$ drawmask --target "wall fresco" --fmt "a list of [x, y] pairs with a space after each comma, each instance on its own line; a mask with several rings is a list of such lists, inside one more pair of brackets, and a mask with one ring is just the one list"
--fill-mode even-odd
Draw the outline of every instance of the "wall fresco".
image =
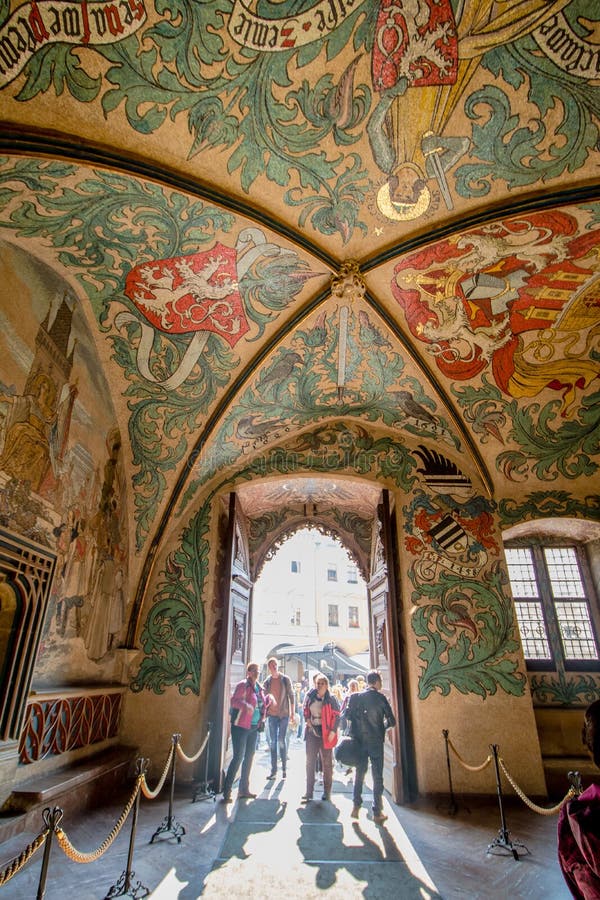
[[[423, 344], [441, 373], [453, 381], [451, 389], [473, 430], [485, 442], [510, 440], [517, 446], [498, 453], [496, 465], [510, 480], [521, 480], [533, 472], [540, 480], [593, 474], [598, 467], [594, 457], [600, 433], [600, 393], [590, 391], [596, 384], [600, 359], [597, 253], [600, 235], [597, 225], [599, 208], [594, 205], [576, 215], [563, 211], [528, 215], [483, 226], [405, 257], [395, 268], [392, 290], [414, 338]], [[481, 375], [481, 385], [460, 382], [470, 382]], [[534, 404], [525, 401], [540, 397]]]
[[[489, 194], [499, 180], [509, 189], [526, 187], [578, 170], [596, 151], [600, 90], [594, 81], [597, 55], [594, 12], [586, 0], [529, 0], [505, 13], [488, 0], [464, 3], [422, 0], [407, 7], [388, 2], [316, 3], [309, 9], [297, 0], [251, 6], [233, 0], [179, 1], [174, 11], [136, 0], [107, 8], [123, 18], [119, 28], [111, 18], [101, 44], [91, 32], [92, 15], [83, 15], [100, 4], [59, 3], [69, 28], [51, 38], [43, 20], [52, 8], [43, 0], [22, 7], [31, 21], [26, 42], [9, 26], [11, 5], [5, 0], [0, 9], [4, 40], [0, 71], [4, 85], [21, 73], [16, 96], [21, 103], [49, 93], [68, 93], [75, 102], [100, 103], [107, 118], [122, 107], [129, 128], [142, 135], [160, 132], [168, 119], [184, 118], [190, 134], [189, 157], [216, 150], [225, 157], [224, 166], [247, 194], [264, 179], [283, 193], [283, 203], [298, 216], [298, 225], [348, 241], [354, 232], [367, 232], [367, 221], [405, 223]], [[516, 111], [527, 102], [529, 117], [519, 122]], [[97, 75], [100, 56], [106, 74]], [[323, 71], [323, 60], [337, 73]], [[375, 182], [369, 172], [381, 173]]]
[[500, 563], [500, 548], [495, 531], [495, 505], [472, 491], [469, 499], [453, 496], [451, 486], [432, 494], [416, 488], [410, 503], [404, 507], [405, 548], [413, 560], [407, 574], [414, 588], [411, 598], [416, 607], [410, 621], [417, 640], [422, 667], [419, 677], [419, 698], [424, 699], [436, 690], [446, 697], [453, 687], [461, 693], [474, 693], [484, 698], [501, 690], [516, 696], [524, 694], [525, 675], [518, 670], [516, 658], [520, 646], [508, 588], [508, 578]]
[[203, 455], [202, 477], [189, 485], [181, 509], [200, 485], [207, 482], [219, 470], [271, 446], [311, 422], [330, 419], [355, 418], [380, 423], [418, 438], [433, 438], [452, 448], [459, 447], [460, 442], [448, 420], [437, 412], [437, 405], [421, 379], [407, 370], [403, 356], [396, 351], [385, 330], [377, 325], [368, 310], [355, 307], [340, 306], [331, 313], [324, 311], [310, 321], [305, 329], [297, 329], [286, 345], [279, 348], [245, 391], [241, 393]]
[[498, 504], [498, 513], [501, 526], [505, 528], [524, 522], [540, 518], [555, 518], [574, 517], [596, 521], [600, 521], [600, 495], [590, 495], [580, 500], [572, 497], [567, 491], [535, 491], [527, 494], [519, 502], [513, 498], [502, 499]]
[[56, 571], [36, 668], [36, 684], [57, 680], [57, 676], [76, 679], [86, 674], [99, 680], [112, 678], [112, 653], [119, 645], [127, 621], [129, 545], [127, 499], [119, 431], [114, 424], [115, 413], [93, 343], [76, 300], [67, 285], [47, 267], [15, 247], [2, 243], [0, 249], [2, 328], [0, 338], [0, 515], [3, 525], [51, 547], [57, 554]]
[[[106, 333], [113, 347], [113, 356], [129, 383], [124, 391], [130, 412], [129, 433], [135, 470], [133, 480], [138, 549], [142, 546], [166, 489], [167, 473], [185, 457], [189, 439], [240, 361], [231, 351], [241, 336], [253, 341], [263, 335], [266, 325], [293, 301], [312, 274], [295, 252], [269, 242], [259, 228], [243, 228], [227, 246], [214, 240], [215, 231], [229, 232], [234, 218], [218, 209], [128, 177], [90, 172], [87, 177], [66, 186], [65, 182], [79, 173], [73, 166], [22, 159], [0, 171], [4, 217], [0, 226], [20, 236], [50, 238], [61, 264], [75, 268], [82, 289], [89, 297], [100, 329]], [[18, 204], [24, 187], [34, 189], [36, 196], [25, 209]], [[98, 228], [106, 236], [106, 246], [97, 243]], [[74, 227], [74, 216], [86, 223]], [[209, 245], [198, 253], [198, 245]]]
[[210, 546], [208, 539], [213, 494], [211, 494], [183, 532], [177, 549], [169, 554], [159, 587], [154, 597], [141, 633], [140, 643], [145, 655], [130, 686], [135, 693], [146, 689], [160, 695], [168, 686], [177, 685], [180, 694], [199, 694], [205, 624], [204, 589], [208, 569]]
[[579, 707], [584, 708], [591, 703], [597, 700], [600, 690], [600, 675], [568, 673], [560, 671], [555, 674], [530, 675], [529, 680], [534, 702], [537, 706], [548, 706]]

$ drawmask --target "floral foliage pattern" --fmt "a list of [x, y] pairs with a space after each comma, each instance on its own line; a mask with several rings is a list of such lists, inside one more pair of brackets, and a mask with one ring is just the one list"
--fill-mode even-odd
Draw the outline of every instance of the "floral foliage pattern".
[[[249, 45], [238, 47], [226, 31], [239, 5], [232, 0], [154, 0], [155, 18], [135, 33], [111, 43], [88, 47], [85, 53], [65, 43], [48, 44], [37, 51], [26, 67], [17, 97], [22, 103], [47, 92], [67, 93], [82, 104], [100, 100], [106, 117], [122, 107], [130, 128], [145, 136], [184, 116], [191, 136], [188, 152], [191, 158], [206, 148], [219, 148], [226, 156], [227, 172], [237, 173], [242, 189], [248, 192], [261, 175], [283, 190], [286, 206], [297, 211], [301, 228], [308, 223], [323, 235], [339, 234], [345, 242], [355, 230], [367, 229], [360, 212], [373, 188], [361, 153], [350, 149], [368, 128], [373, 153], [383, 175], [388, 175], [398, 153], [382, 144], [380, 120], [391, 104], [410, 98], [413, 109], [428, 108], [424, 93], [436, 88], [410, 70], [411, 47], [422, 38], [414, 13], [407, 12], [405, 57], [395, 61], [395, 78], [379, 78], [376, 74], [381, 18], [379, 3], [329, 4], [331, 20], [314, 41], [269, 52]], [[544, 52], [516, 13], [509, 36], [490, 11], [477, 7], [479, 19], [461, 4], [454, 14], [447, 3], [455, 58], [451, 80], [461, 80], [463, 68], [471, 67], [462, 89], [444, 93], [438, 114], [439, 123], [421, 122], [414, 143], [435, 126], [445, 125], [461, 97], [472, 134], [446, 137], [460, 148], [452, 158], [455, 163], [469, 146], [471, 159], [452, 172], [453, 190], [464, 198], [480, 198], [490, 191], [492, 180], [502, 179], [509, 188], [528, 186], [583, 166], [597, 145], [600, 90], [594, 82], [575, 76]], [[321, 54], [340, 71], [339, 58], [349, 46], [372, 62], [371, 84], [356, 82], [353, 61], [336, 80], [329, 71], [315, 78], [310, 66]], [[303, 0], [284, 0], [276, 5], [278, 19], [273, 21], [273, 4], [256, 3], [257, 13], [276, 26], [307, 11]], [[513, 91], [525, 95], [532, 110], [527, 125], [516, 126]], [[591, 12], [587, 0], [564, 1], [564, 12], [571, 23]], [[468, 81], [480, 65], [489, 72], [489, 85], [469, 93]], [[448, 197], [450, 173], [438, 170], [439, 193]], [[292, 70], [307, 74], [295, 89], [290, 87]], [[101, 55], [106, 69], [104, 77], [98, 75], [93, 54]], [[482, 50], [475, 54], [467, 45], [479, 36]], [[8, 16], [10, 4], [0, 5], [0, 21]], [[431, 54], [439, 53], [440, 44], [430, 47]], [[557, 118], [552, 132], [548, 121]]]
[[[295, 331], [289, 346], [280, 347], [269, 363], [238, 398], [213, 440], [214, 452], [205, 456], [202, 477], [190, 484], [184, 499], [191, 497], [199, 485], [208, 481], [220, 470], [264, 449], [261, 458], [272, 453], [272, 445], [314, 421], [346, 418], [381, 423], [393, 429], [401, 430], [420, 438], [434, 438], [453, 448], [459, 448], [459, 441], [445, 418], [437, 415], [436, 406], [419, 379], [407, 373], [403, 357], [394, 351], [384, 332], [371, 319], [365, 310], [349, 311], [343, 393], [338, 390], [339, 332], [339, 313], [328, 315], [322, 313], [306, 328]], [[367, 451], [361, 441], [344, 451], [351, 465], [350, 452], [364, 456], [356, 461], [356, 468], [368, 472]]]
[[182, 535], [179, 547], [169, 555], [163, 575], [163, 579], [154, 598], [141, 634], [141, 645], [145, 655], [130, 687], [137, 692], [147, 688], [157, 694], [163, 693], [167, 686], [177, 685], [180, 694], [199, 693], [205, 621], [203, 590], [208, 569], [210, 546], [207, 535], [209, 529], [212, 498], [208, 498], [199, 512], [192, 519]]
[[585, 707], [590, 703], [598, 699], [600, 688], [600, 677], [589, 674], [565, 673], [561, 671], [555, 674], [530, 675], [530, 685], [534, 701], [538, 705], [572, 707], [576, 706]]
[[[127, 276], [144, 261], [151, 266], [162, 260], [189, 255], [200, 247], [213, 245], [215, 231], [229, 232], [235, 223], [232, 216], [216, 208], [152, 184], [105, 172], [94, 172], [71, 187], [68, 179], [76, 174], [76, 166], [21, 159], [12, 165], [0, 166], [0, 208], [4, 214], [0, 227], [23, 238], [42, 237], [54, 246], [60, 263], [71, 268], [91, 303], [99, 328], [109, 336], [114, 356], [128, 383], [124, 391], [130, 412], [129, 429], [135, 472], [133, 481], [136, 509], [138, 549], [142, 546], [166, 488], [166, 477], [186, 456], [189, 438], [201, 424], [219, 389], [226, 385], [240, 360], [227, 341], [213, 333], [206, 333], [205, 344], [187, 378], [175, 389], [167, 389], [162, 382], [179, 367], [190, 345], [190, 333], [168, 334], [156, 331], [153, 338], [154, 353], [148, 378], [141, 377], [137, 347], [141, 315], [124, 292]], [[273, 245], [260, 245], [261, 233], [251, 228], [248, 236], [256, 241], [252, 265], [246, 265], [238, 283], [246, 316], [253, 326], [252, 339], [262, 334], [267, 323], [295, 298], [310, 274], [293, 251], [273, 253]], [[21, 188], [35, 193], [36, 200], [19, 206]], [[247, 232], [243, 232], [230, 242], [237, 248]], [[104, 234], [104, 241], [98, 242], [98, 232]], [[120, 331], [115, 322], [125, 322]]]
[[498, 505], [498, 513], [502, 527], [508, 527], [521, 522], [539, 518], [570, 517], [586, 518], [593, 521], [600, 521], [600, 497], [596, 495], [589, 496], [581, 500], [577, 500], [564, 491], [536, 491], [529, 493], [520, 503], [512, 498], [501, 500]]
[[515, 696], [524, 693], [525, 676], [519, 672], [515, 656], [519, 648], [512, 605], [506, 591], [507, 578], [496, 558], [500, 550], [493, 533], [492, 504], [479, 496], [462, 503], [448, 495], [430, 496], [418, 489], [404, 511], [406, 530], [405, 545], [414, 560], [408, 574], [413, 585], [412, 602], [417, 606], [411, 620], [420, 650], [420, 658], [424, 665], [419, 678], [419, 696], [424, 699], [435, 690], [446, 696], [453, 687], [462, 693], [476, 693], [484, 698], [500, 689]]

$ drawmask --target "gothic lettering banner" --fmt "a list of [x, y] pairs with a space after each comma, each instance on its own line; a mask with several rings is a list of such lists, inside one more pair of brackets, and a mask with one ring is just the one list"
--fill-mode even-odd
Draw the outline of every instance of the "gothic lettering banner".
[[320, 39], [337, 28], [364, 3], [364, 0], [323, 0], [297, 15], [278, 18], [266, 18], [249, 10], [244, 0], [236, 0], [230, 17], [228, 29], [231, 36], [239, 45], [262, 52], [275, 52], [293, 49]]
[[112, 3], [100, 2], [69, 2], [65, 0], [34, 0], [19, 7], [0, 27], [0, 90], [16, 78], [36, 52], [48, 44], [63, 43], [85, 46], [115, 43], [135, 33], [147, 19], [145, 0], [118, 0]]

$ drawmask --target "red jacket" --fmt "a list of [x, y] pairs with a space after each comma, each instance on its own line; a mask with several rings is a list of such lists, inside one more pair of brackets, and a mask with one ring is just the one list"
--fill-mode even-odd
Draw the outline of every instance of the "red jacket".
[[260, 713], [259, 725], [264, 721], [266, 710], [265, 696], [260, 684], [257, 683], [258, 693], [255, 690], [255, 685], [248, 679], [237, 683], [233, 693], [230, 704], [231, 724], [246, 729], [250, 729], [253, 715], [258, 702]]
[[[337, 731], [340, 713], [339, 706], [336, 698], [326, 691], [323, 700], [321, 715], [322, 729], [322, 740], [324, 748], [330, 749], [336, 746], [337, 742]], [[303, 707], [303, 713], [306, 723], [311, 722], [310, 705], [315, 700], [317, 693], [316, 689], [312, 689], [306, 696]], [[329, 739], [330, 731], [334, 733], [333, 741]]]
[[578, 797], [570, 800], [561, 809], [558, 825], [558, 856], [561, 869], [572, 895], [579, 900], [599, 900], [600, 896], [600, 785], [592, 784]]

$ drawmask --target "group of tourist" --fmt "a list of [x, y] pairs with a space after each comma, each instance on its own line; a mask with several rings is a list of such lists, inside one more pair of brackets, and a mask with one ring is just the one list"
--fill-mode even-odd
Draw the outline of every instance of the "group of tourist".
[[[340, 730], [354, 738], [359, 752], [354, 783], [352, 818], [359, 818], [364, 780], [370, 760], [373, 783], [373, 820], [381, 824], [386, 819], [382, 807], [383, 783], [384, 742], [386, 730], [394, 726], [396, 721], [388, 700], [381, 691], [382, 683], [380, 673], [373, 669], [367, 675], [365, 689], [355, 680], [343, 695], [337, 685], [330, 689], [329, 679], [322, 673], [315, 674], [313, 687], [304, 692], [301, 711], [306, 749], [306, 790], [301, 802], [310, 803], [313, 799], [317, 767], [323, 771], [323, 801], [330, 801], [333, 781], [333, 752]], [[249, 662], [246, 672], [247, 678], [236, 685], [230, 702], [232, 756], [223, 785], [223, 803], [231, 802], [233, 783], [241, 766], [238, 798], [254, 799], [257, 795], [250, 791], [249, 778], [259, 733], [266, 728], [271, 756], [271, 770], [266, 780], [273, 781], [277, 776], [279, 757], [282, 778], [286, 777], [288, 725], [295, 719], [296, 697], [290, 678], [279, 671], [277, 659], [271, 658], [267, 663], [268, 675], [262, 685], [258, 681], [259, 665]]]
[[[323, 801], [331, 801], [333, 775], [333, 751], [341, 730], [353, 737], [359, 749], [354, 782], [352, 818], [358, 818], [361, 805], [364, 779], [370, 760], [373, 783], [373, 820], [378, 823], [386, 821], [382, 809], [384, 744], [386, 730], [397, 723], [389, 703], [381, 691], [382, 683], [380, 673], [373, 669], [367, 675], [365, 689], [356, 681], [342, 697], [325, 675], [318, 673], [314, 679], [314, 686], [304, 692], [302, 711], [306, 749], [306, 791], [301, 801], [309, 804], [313, 799], [317, 766], [321, 765], [323, 776]], [[269, 673], [262, 686], [258, 680], [260, 667], [255, 663], [248, 663], [245, 679], [235, 686], [230, 706], [233, 755], [226, 774], [223, 789], [223, 803], [231, 802], [233, 783], [241, 766], [238, 797], [254, 799], [257, 795], [250, 791], [249, 778], [259, 733], [268, 727], [271, 762], [270, 782], [276, 778], [279, 757], [282, 777], [286, 777], [287, 750], [286, 737], [289, 722], [294, 720], [297, 699], [289, 677], [279, 672], [277, 660], [271, 657], [268, 662]], [[560, 865], [571, 893], [578, 900], [600, 900], [600, 785], [592, 784], [582, 794], [563, 805], [558, 823], [558, 852]], [[584, 716], [583, 741], [596, 763], [600, 767], [600, 700], [591, 704]]]

